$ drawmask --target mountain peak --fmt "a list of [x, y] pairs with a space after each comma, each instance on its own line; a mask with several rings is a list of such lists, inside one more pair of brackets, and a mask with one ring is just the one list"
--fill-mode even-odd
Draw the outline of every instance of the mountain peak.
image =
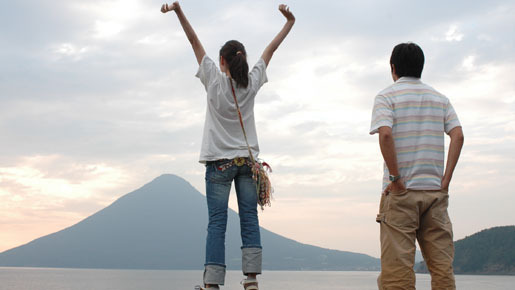
[[169, 173], [165, 173], [153, 179], [151, 182], [162, 181], [178, 181], [176, 180], [187, 182], [186, 180], [174, 174]]
[[163, 174], [153, 179], [151, 182], [147, 183], [147, 185], [150, 184], [160, 184], [179, 185], [179, 184], [191, 186], [189, 182], [182, 178], [177, 175], [166, 173], [168, 174]]
[[142, 195], [168, 195], [172, 196], [183, 195], [195, 195], [199, 193], [189, 182], [182, 178], [176, 175], [172, 174], [162, 174], [140, 188], [126, 195], [121, 198], [122, 199], [127, 196]]

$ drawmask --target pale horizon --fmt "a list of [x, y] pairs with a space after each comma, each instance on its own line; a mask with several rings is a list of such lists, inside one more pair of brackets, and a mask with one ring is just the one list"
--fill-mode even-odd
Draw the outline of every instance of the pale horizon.
[[[382, 162], [377, 137], [368, 134], [374, 96], [392, 82], [389, 67], [389, 56], [395, 44], [411, 41], [421, 45], [426, 59], [422, 80], [450, 98], [463, 127], [465, 144], [451, 184], [449, 211], [456, 241], [486, 228], [515, 224], [514, 196], [515, 180], [515, 50], [515, 4], [511, 1], [470, 1], [418, 3], [400, 0], [389, 4], [384, 1], [298, 1], [287, 2], [297, 19], [294, 28], [274, 55], [267, 70], [269, 80], [256, 97], [255, 115], [261, 157], [273, 166], [272, 180], [275, 190], [272, 206], [259, 214], [261, 227], [300, 242], [327, 248], [379, 256], [379, 226], [375, 221], [381, 192]], [[107, 206], [120, 197], [167, 173], [182, 176], [204, 195], [204, 166], [198, 162], [206, 106], [203, 86], [195, 76], [198, 66], [191, 48], [175, 16], [159, 12], [162, 1], [125, 0], [76, 2], [43, 0], [34, 3], [8, 2], [2, 6], [0, 95], [0, 253], [73, 225]], [[283, 25], [284, 19], [277, 9], [281, 1], [207, 1], [193, 0], [180, 2], [210, 57], [216, 58], [221, 44], [230, 39], [238, 39], [246, 46], [250, 66], [254, 65], [263, 50]], [[231, 208], [237, 209], [234, 193], [230, 202]]]

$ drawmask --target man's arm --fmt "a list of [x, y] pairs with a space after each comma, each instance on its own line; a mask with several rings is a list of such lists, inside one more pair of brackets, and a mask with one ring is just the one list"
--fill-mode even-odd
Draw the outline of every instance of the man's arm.
[[[384, 160], [389, 171], [390, 175], [398, 176], [400, 175], [398, 167], [397, 158], [395, 149], [395, 145], [392, 132], [392, 128], [387, 126], [383, 126], [378, 129], [379, 133], [379, 141], [381, 152], [383, 156]], [[396, 192], [398, 191], [402, 191], [406, 189], [402, 178], [394, 182], [391, 182], [385, 190], [386, 191], [392, 191]]]
[[448, 190], [449, 185], [452, 178], [453, 173], [458, 161], [464, 141], [464, 137], [462, 127], [454, 127], [449, 133], [451, 140], [449, 147], [447, 162], [444, 175], [442, 179], [441, 188], [444, 190]]
[[203, 47], [194, 30], [188, 21], [181, 8], [178, 1], [177, 1], [170, 5], [164, 3], [161, 8], [161, 12], [166, 13], [170, 11], [175, 11], [177, 16], [184, 31], [188, 39], [191, 44], [195, 54], [197, 61], [200, 66], [202, 60], [206, 53]]
[[264, 60], [267, 67], [273, 55], [273, 54], [288, 34], [295, 23], [295, 19], [294, 15], [290, 11], [288, 7], [282, 3], [279, 7], [280, 12], [284, 15], [287, 20], [280, 32], [279, 32], [271, 42], [265, 49], [262, 55], [263, 60]]

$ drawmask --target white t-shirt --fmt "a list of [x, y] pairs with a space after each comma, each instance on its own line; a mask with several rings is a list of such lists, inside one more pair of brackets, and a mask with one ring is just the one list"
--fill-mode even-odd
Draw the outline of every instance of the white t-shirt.
[[[232, 159], [238, 157], [248, 157], [248, 152], [231, 89], [231, 85], [228, 76], [220, 71], [212, 59], [205, 55], [202, 60], [196, 76], [200, 79], [206, 90], [207, 94], [207, 106], [205, 123], [203, 133], [203, 137], [199, 162], [214, 161], [222, 159]], [[264, 60], [260, 58], [256, 64], [249, 73], [249, 82], [247, 88], [238, 87], [233, 79], [233, 82], [236, 95], [242, 116], [248, 140], [254, 158], [258, 158], [259, 148], [254, 117], [254, 99], [258, 91], [263, 84], [267, 82], [266, 67]]]

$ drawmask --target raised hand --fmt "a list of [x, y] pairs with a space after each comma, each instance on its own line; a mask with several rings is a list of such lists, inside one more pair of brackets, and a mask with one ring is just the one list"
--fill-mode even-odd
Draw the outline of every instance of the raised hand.
[[295, 22], [295, 17], [290, 11], [288, 5], [281, 4], [279, 6], [279, 10], [284, 16], [287, 20], [280, 32], [276, 36], [265, 49], [262, 55], [262, 57], [267, 67], [274, 53], [279, 46], [288, 34], [292, 28]]
[[193, 28], [187, 19], [182, 8], [181, 7], [178, 1], [176, 1], [169, 5], [164, 3], [161, 8], [161, 13], [166, 13], [170, 11], [174, 11], [177, 16], [180, 23], [186, 35], [188, 40], [192, 46], [193, 50], [194, 50], [195, 56], [199, 65], [205, 55], [205, 51]]
[[177, 1], [176, 1], [169, 5], [167, 4], [163, 4], [161, 8], [161, 12], [163, 13], [166, 13], [170, 11], [176, 10], [176, 9], [180, 8], [179, 2]]
[[279, 5], [279, 10], [285, 17], [288, 21], [295, 21], [295, 19], [294, 15], [290, 11], [288, 6], [284, 4], [280, 4], [282, 5]]

